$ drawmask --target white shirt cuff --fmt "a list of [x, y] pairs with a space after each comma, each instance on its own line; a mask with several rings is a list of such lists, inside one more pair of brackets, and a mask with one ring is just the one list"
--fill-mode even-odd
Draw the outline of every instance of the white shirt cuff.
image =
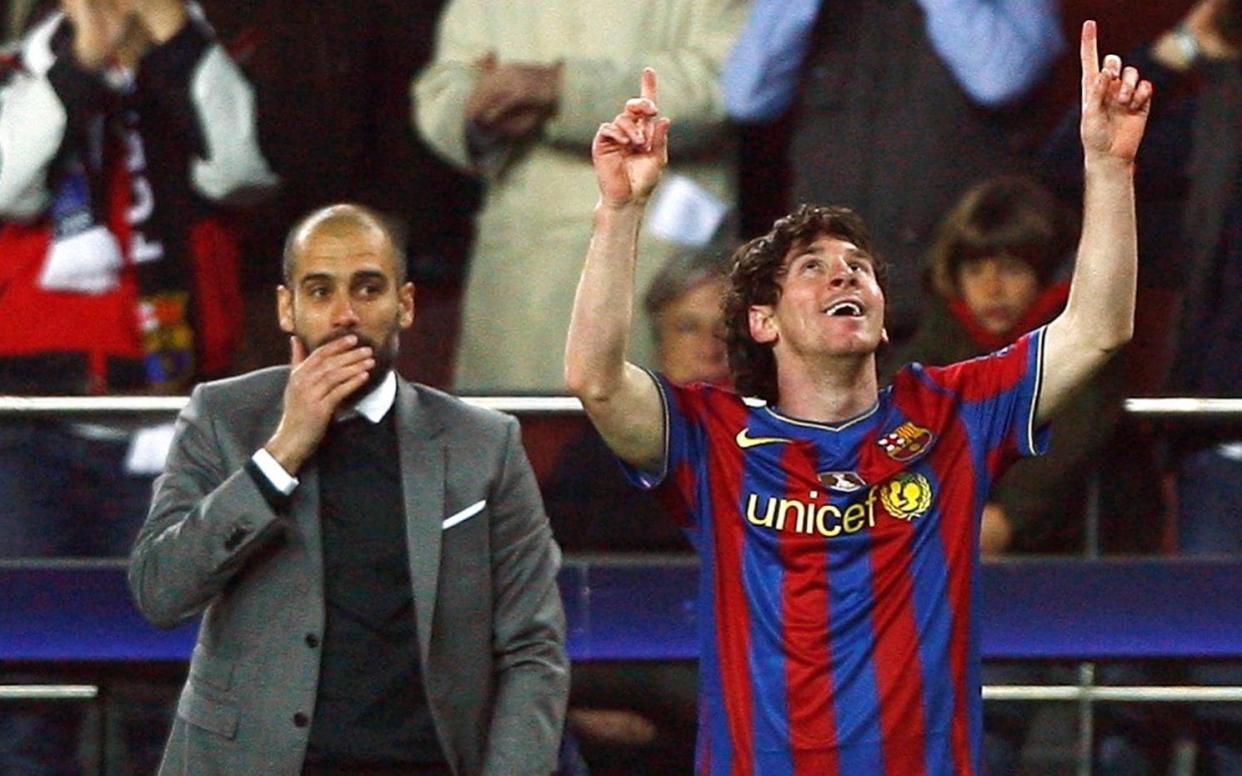
[[299, 484], [299, 480], [287, 472], [265, 448], [260, 448], [251, 458], [267, 479], [271, 485], [284, 495], [289, 496]]

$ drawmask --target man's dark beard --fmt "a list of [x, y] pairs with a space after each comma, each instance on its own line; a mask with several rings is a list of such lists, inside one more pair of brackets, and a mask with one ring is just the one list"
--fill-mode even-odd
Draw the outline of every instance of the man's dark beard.
[[362, 399], [378, 386], [394, 368], [398, 352], [398, 338], [395, 331], [389, 333], [383, 346], [378, 345], [370, 338], [360, 332], [349, 329], [341, 329], [333, 332], [326, 337], [312, 349], [303, 336], [297, 335], [307, 353], [348, 335], [354, 335], [357, 339], [356, 347], [370, 347], [375, 364], [364, 383], [345, 397], [339, 406], [340, 409], [351, 409]]

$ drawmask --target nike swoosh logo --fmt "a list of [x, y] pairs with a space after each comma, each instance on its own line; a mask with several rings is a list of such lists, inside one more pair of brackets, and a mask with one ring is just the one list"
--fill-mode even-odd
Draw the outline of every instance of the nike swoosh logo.
[[792, 442], [793, 440], [788, 438], [772, 437], [750, 437], [748, 428], [743, 428], [738, 433], [736, 437], [736, 442], [740, 448], [745, 449], [762, 445], [779, 443], [783, 444]]

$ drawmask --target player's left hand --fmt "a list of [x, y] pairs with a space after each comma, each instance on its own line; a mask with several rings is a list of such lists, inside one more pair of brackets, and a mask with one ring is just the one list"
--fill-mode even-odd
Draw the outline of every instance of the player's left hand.
[[1088, 162], [1097, 159], [1110, 159], [1129, 164], [1133, 162], [1143, 136], [1150, 109], [1153, 87], [1149, 81], [1141, 80], [1135, 67], [1123, 67], [1121, 58], [1116, 55], [1105, 56], [1102, 68], [1098, 56], [1097, 29], [1095, 21], [1086, 21], [1083, 26], [1080, 49], [1082, 64], [1082, 111], [1080, 128], [1084, 152]]
[[657, 104], [657, 82], [654, 70], [648, 67], [643, 72], [640, 97], [628, 100], [622, 113], [599, 127], [592, 144], [592, 159], [601, 193], [601, 203], [613, 207], [645, 203], [657, 183], [668, 160], [668, 134], [670, 119], [660, 116]]

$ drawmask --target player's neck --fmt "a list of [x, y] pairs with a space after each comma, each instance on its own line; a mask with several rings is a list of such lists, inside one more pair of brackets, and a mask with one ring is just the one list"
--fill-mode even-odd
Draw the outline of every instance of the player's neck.
[[813, 364], [802, 362], [778, 370], [778, 381], [780, 393], [779, 409], [784, 414], [801, 419], [824, 423], [834, 423], [852, 418], [871, 408], [877, 400], [878, 388], [874, 354], [863, 357], [834, 359]]

